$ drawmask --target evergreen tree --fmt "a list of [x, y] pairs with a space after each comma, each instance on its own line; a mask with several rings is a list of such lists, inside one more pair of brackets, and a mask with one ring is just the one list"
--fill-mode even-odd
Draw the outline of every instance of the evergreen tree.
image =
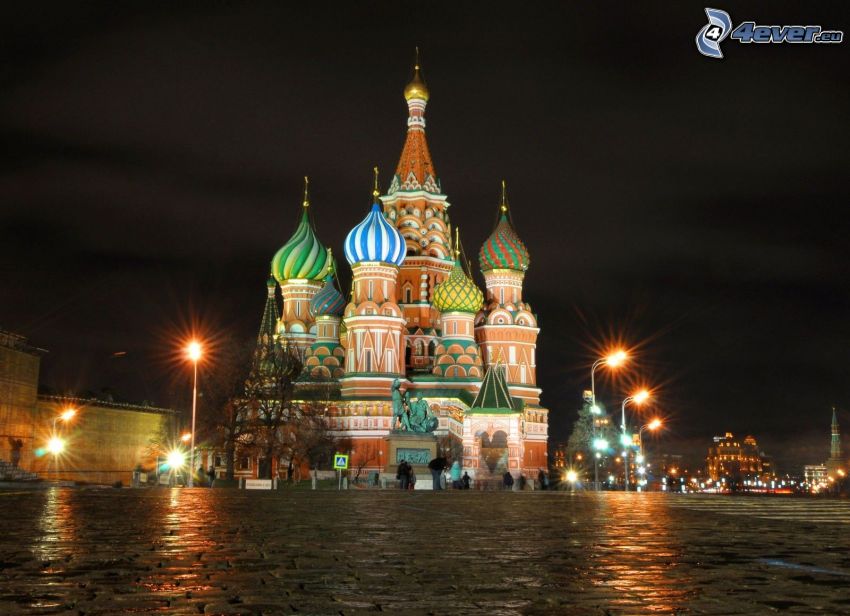
[[595, 418], [605, 418], [605, 407], [597, 401], [596, 405], [600, 410], [600, 414], [594, 415], [592, 411], [592, 401], [586, 399], [578, 413], [578, 417], [574, 423], [572, 432], [568, 440], [566, 452], [571, 459], [578, 453], [586, 455], [588, 459], [594, 455], [593, 446], [594, 438], [606, 439], [613, 447], [617, 437], [615, 428], [610, 421], [605, 425], [598, 426], [594, 434], [593, 422]]

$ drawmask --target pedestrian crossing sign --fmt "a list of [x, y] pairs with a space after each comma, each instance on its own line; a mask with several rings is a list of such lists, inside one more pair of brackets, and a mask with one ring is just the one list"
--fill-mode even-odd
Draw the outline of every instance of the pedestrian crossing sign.
[[344, 469], [348, 469], [349, 463], [349, 456], [345, 454], [341, 454], [337, 453], [334, 457], [334, 468], [339, 470]]

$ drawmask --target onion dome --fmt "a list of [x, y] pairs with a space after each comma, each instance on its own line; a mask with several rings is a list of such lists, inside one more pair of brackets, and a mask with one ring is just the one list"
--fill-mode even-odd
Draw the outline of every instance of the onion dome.
[[330, 265], [330, 261], [327, 250], [319, 241], [309, 220], [308, 212], [310, 204], [308, 194], [308, 180], [305, 176], [305, 189], [301, 220], [294, 234], [275, 255], [272, 260], [272, 273], [277, 280], [282, 283], [287, 280], [296, 279], [322, 280], [328, 272]]
[[419, 52], [417, 46], [416, 51], [414, 67], [414, 74], [412, 79], [406, 86], [404, 90], [404, 98], [408, 101], [412, 99], [420, 99], [427, 102], [429, 98], [429, 91], [420, 73]]
[[[309, 308], [310, 312], [314, 318], [321, 316], [334, 316], [338, 317], [342, 315], [346, 303], [344, 298], [340, 292], [335, 288], [333, 273], [334, 269], [333, 266], [325, 278], [324, 285], [313, 297], [310, 302]], [[329, 248], [329, 258], [332, 258]]]
[[373, 261], [390, 263], [400, 267], [406, 257], [406, 246], [403, 238], [395, 226], [389, 223], [384, 216], [380, 205], [378, 183], [378, 170], [375, 166], [375, 186], [373, 192], [373, 204], [367, 217], [351, 230], [345, 240], [344, 249], [347, 261], [351, 264]]
[[471, 279], [465, 273], [459, 260], [456, 260], [453, 270], [447, 278], [436, 286], [434, 290], [432, 303], [435, 308], [441, 312], [457, 311], [461, 312], [476, 313], [481, 307], [484, 295]]
[[485, 271], [499, 269], [506, 269], [525, 272], [528, 268], [530, 261], [529, 254], [524, 244], [515, 231], [509, 219], [508, 213], [509, 209], [506, 194], [505, 182], [502, 181], [502, 198], [500, 206], [500, 219], [495, 229], [481, 247], [479, 254], [480, 270]]
[[315, 294], [310, 303], [310, 312], [314, 318], [321, 316], [334, 316], [338, 317], [342, 315], [345, 305], [345, 301], [342, 295], [335, 287], [333, 276], [329, 274], [325, 279], [324, 287]]
[[464, 271], [459, 255], [459, 230], [456, 229], [455, 252], [455, 264], [449, 276], [434, 288], [432, 303], [435, 308], [441, 312], [449, 312], [453, 311], [475, 313], [480, 309], [483, 301], [483, 294], [477, 286]]

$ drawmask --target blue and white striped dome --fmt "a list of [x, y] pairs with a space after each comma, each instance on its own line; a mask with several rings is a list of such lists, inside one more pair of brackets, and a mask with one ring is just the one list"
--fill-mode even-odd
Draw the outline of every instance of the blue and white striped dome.
[[346, 238], [344, 245], [345, 256], [349, 264], [371, 261], [391, 263], [401, 267], [406, 255], [406, 248], [405, 241], [397, 229], [386, 220], [378, 203], [373, 203], [371, 210], [365, 219], [351, 230]]

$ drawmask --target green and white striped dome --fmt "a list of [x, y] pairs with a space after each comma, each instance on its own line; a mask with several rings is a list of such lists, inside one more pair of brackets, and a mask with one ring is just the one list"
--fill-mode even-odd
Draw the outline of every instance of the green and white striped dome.
[[296, 279], [304, 279], [322, 281], [328, 273], [331, 266], [331, 259], [326, 248], [321, 243], [316, 236], [308, 216], [309, 202], [305, 185], [305, 195], [301, 220], [293, 235], [275, 255], [272, 260], [271, 267], [272, 274], [281, 283], [287, 280]]

